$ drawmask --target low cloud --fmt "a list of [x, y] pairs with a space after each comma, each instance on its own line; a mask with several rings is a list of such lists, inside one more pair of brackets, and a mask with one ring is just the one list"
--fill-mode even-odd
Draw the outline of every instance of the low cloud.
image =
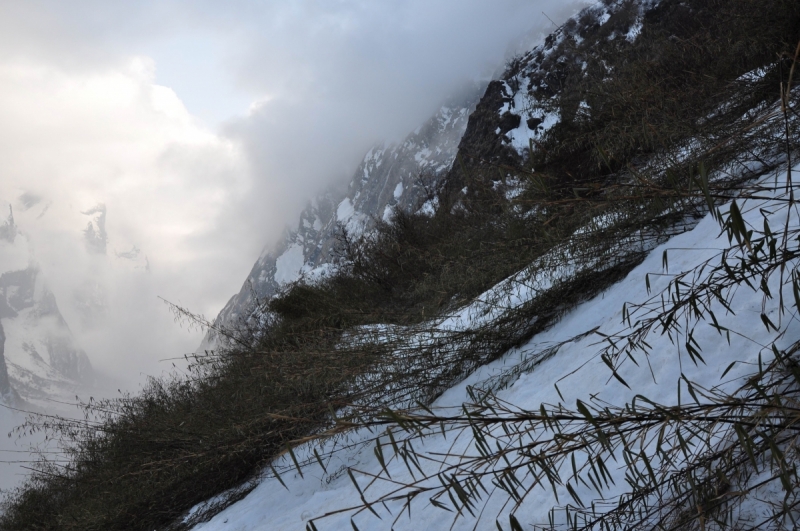
[[[0, 158], [4, 161], [0, 192], [15, 208], [15, 221], [23, 236], [31, 242], [31, 260], [38, 262], [70, 326], [100, 371], [123, 377], [161, 371], [160, 359], [193, 351], [200, 337], [180, 331], [158, 296], [183, 304], [199, 312], [212, 312], [224, 303], [230, 286], [216, 280], [220, 271], [237, 268], [241, 276], [248, 268], [240, 249], [248, 247], [237, 234], [223, 235], [219, 219], [250, 187], [247, 166], [237, 145], [198, 124], [170, 89], [152, 84], [152, 62], [137, 57], [114, 69], [80, 77], [57, 68], [19, 63], [0, 65], [0, 136]], [[196, 239], [207, 240], [209, 246], [196, 245]]]
[[[172, 365], [158, 362], [194, 350], [201, 336], [178, 328], [159, 296], [212, 318], [232, 294], [237, 291], [264, 244], [274, 242], [312, 195], [349, 176], [366, 150], [377, 140], [400, 138], [427, 118], [445, 98], [472, 82], [493, 75], [512, 52], [508, 43], [528, 43], [554, 27], [543, 11], [557, 24], [583, 4], [552, 0], [444, 1], [290, 0], [270, 2], [153, 1], [131, 2], [33, 0], [0, 4], [0, 198], [12, 203], [19, 228], [24, 232], [68, 322], [97, 368], [132, 385]], [[229, 108], [230, 118], [218, 123], [201, 120], [193, 102], [215, 99], [215, 116]], [[95, 207], [104, 204], [102, 239]], [[86, 245], [88, 226], [92, 226], [92, 244]]]
[[272, 226], [275, 218], [291, 219], [312, 190], [318, 190], [335, 179], [346, 179], [375, 140], [402, 138], [429, 117], [445, 99], [477, 81], [496, 75], [520, 44], [527, 45], [555, 27], [553, 20], [562, 20], [583, 4], [577, 2], [504, 0], [498, 2], [441, 0], [411, 0], [388, 2], [347, 1], [334, 3], [317, 1], [273, 2], [255, 17], [258, 26], [245, 28], [243, 40], [249, 44], [231, 65], [240, 85], [262, 97], [247, 116], [230, 121], [223, 130], [226, 135], [240, 140], [259, 177], [255, 183], [259, 192], [251, 196], [265, 202], [277, 186], [281, 198], [261, 223]]

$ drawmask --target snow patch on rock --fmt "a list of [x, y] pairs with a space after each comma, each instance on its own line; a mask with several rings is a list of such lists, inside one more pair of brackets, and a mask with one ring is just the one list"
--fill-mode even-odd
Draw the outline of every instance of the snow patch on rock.
[[355, 212], [353, 204], [349, 197], [341, 201], [337, 209], [337, 220], [340, 222], [345, 222], [351, 218]]
[[295, 244], [288, 248], [276, 261], [276, 270], [274, 276], [274, 280], [280, 285], [284, 285], [293, 282], [299, 278], [303, 267], [305, 263], [304, 251], [302, 246]]

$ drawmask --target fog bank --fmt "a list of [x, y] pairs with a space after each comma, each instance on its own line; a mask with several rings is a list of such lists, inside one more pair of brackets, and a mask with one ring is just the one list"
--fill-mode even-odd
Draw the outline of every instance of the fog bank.
[[336, 181], [346, 179], [373, 142], [402, 137], [428, 117], [446, 97], [473, 80], [489, 77], [508, 59], [510, 42], [529, 43], [584, 5], [554, 0], [472, 0], [340, 1], [286, 0], [270, 2], [151, 1], [110, 3], [97, 0], [7, 2], [0, 3], [0, 198], [13, 204], [15, 218], [77, 338], [98, 370], [134, 389], [144, 377], [172, 367], [161, 359], [181, 356], [198, 346], [201, 334], [177, 327], [159, 296], [212, 318], [238, 289], [263, 246], [276, 240], [310, 197]]

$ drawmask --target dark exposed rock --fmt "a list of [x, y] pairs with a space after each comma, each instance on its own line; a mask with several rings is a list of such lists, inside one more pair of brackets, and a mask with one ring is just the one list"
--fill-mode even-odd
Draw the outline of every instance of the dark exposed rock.
[[36, 270], [30, 267], [23, 270], [6, 272], [0, 275], [0, 296], [4, 301], [7, 307], [16, 312], [34, 307], [34, 299], [36, 275]]
[[527, 124], [528, 128], [532, 130], [537, 128], [544, 121], [540, 118], [536, 118], [532, 117], [527, 119]]
[[81, 212], [82, 214], [93, 217], [91, 221], [87, 223], [87, 227], [83, 230], [84, 238], [87, 248], [91, 251], [100, 254], [106, 254], [108, 241], [105, 224], [106, 220], [107, 210], [105, 204], [99, 204], [89, 210]]
[[544, 42], [510, 61], [502, 77], [490, 83], [472, 115], [459, 147], [458, 156], [460, 164], [453, 166], [447, 177], [452, 189], [459, 190], [476, 179], [498, 179], [499, 169], [507, 166], [518, 168], [527, 161], [531, 140], [535, 144], [548, 128], [559, 122], [571, 122], [579, 118], [582, 102], [570, 91], [589, 69], [602, 69], [603, 65], [592, 61], [593, 50], [605, 46], [631, 46], [636, 37], [630, 32], [659, 4], [659, 0], [617, 0], [593, 5], [583, 10], [545, 38]]
[[16, 405], [20, 404], [20, 397], [11, 385], [6, 363], [5, 358], [5, 347], [6, 337], [1, 321], [0, 324], [0, 402], [4, 403], [7, 405]]
[[29, 192], [23, 192], [18, 199], [19, 202], [22, 206], [22, 210], [26, 211], [32, 208], [38, 204], [42, 202], [42, 197], [36, 194]]
[[511, 148], [502, 142], [502, 136], [519, 126], [521, 117], [509, 111], [501, 114], [501, 110], [512, 103], [512, 97], [506, 84], [502, 81], [492, 81], [471, 116], [461, 141], [458, 152], [464, 164], [470, 165], [487, 163], [496, 164], [515, 164], [519, 162], [519, 155]]
[[14, 243], [17, 233], [17, 228], [14, 221], [13, 212], [11, 205], [9, 205], [9, 214], [5, 221], [0, 225], [0, 240], [4, 240], [9, 242]]
[[0, 325], [0, 397], [4, 397], [11, 394], [11, 388], [8, 376], [8, 373], [5, 361], [4, 352], [5, 340], [6, 340], [4, 331], [1, 322]]

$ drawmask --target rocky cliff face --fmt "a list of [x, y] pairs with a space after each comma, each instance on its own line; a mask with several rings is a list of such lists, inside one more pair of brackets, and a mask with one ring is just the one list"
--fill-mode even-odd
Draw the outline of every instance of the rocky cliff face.
[[0, 318], [5, 332], [4, 353], [10, 385], [28, 402], [34, 403], [50, 398], [62, 396], [74, 396], [74, 389], [81, 385], [92, 384], [94, 377], [91, 364], [85, 352], [79, 348], [67, 324], [59, 311], [54, 295], [47, 287], [38, 269], [33, 265], [25, 269], [6, 272], [0, 275]]
[[26, 238], [16, 226], [11, 212], [0, 233], [0, 397], [7, 403], [23, 401], [29, 405], [48, 407], [51, 399], [73, 399], [77, 391], [94, 382], [94, 374], [88, 356], [78, 345], [59, 309], [54, 295], [47, 286], [44, 278], [32, 259], [30, 247]]
[[[510, 61], [503, 75], [490, 83], [470, 119], [459, 148], [459, 157], [465, 162], [452, 168], [447, 178], [460, 186], [470, 179], [461, 173], [476, 174], [480, 168], [509, 166], [518, 167], [527, 161], [531, 152], [540, 148], [539, 142], [547, 131], [558, 124], [575, 122], [590, 114], [593, 109], [572, 90], [588, 75], [599, 77], [612, 74], [608, 66], [598, 59], [597, 51], [602, 48], [619, 49], [633, 45], [640, 32], [645, 17], [654, 16], [661, 0], [608, 0], [589, 7], [568, 20], [540, 44]], [[500, 171], [489, 172], [495, 178], [500, 178]]]
[[[14, 391], [10, 384], [7, 367], [4, 354], [6, 337], [2, 325], [2, 317], [5, 313], [9, 313], [5, 306], [7, 306], [5, 299], [0, 299], [0, 400], [8, 404], [15, 402]], [[0, 240], [5, 244], [13, 245], [16, 238], [16, 227], [14, 223], [13, 210], [9, 204], [9, 216], [0, 227]]]
[[[313, 199], [302, 213], [297, 227], [287, 231], [278, 246], [265, 249], [257, 261], [239, 293], [232, 297], [216, 319], [216, 325], [232, 328], [249, 318], [257, 301], [268, 299], [286, 285], [303, 277], [313, 279], [322, 276], [336, 264], [336, 249], [342, 230], [357, 237], [370, 229], [379, 220], [390, 221], [395, 209], [410, 211], [433, 209], [433, 190], [452, 165], [469, 118], [484, 86], [477, 85], [466, 90], [464, 96], [452, 99], [442, 106], [434, 116], [398, 144], [383, 144], [375, 147], [367, 153], [349, 184], [343, 189], [334, 189]], [[201, 349], [213, 346], [213, 340], [207, 339]]]
[[[278, 246], [265, 250], [254, 266], [240, 292], [231, 298], [216, 320], [215, 325], [234, 329], [249, 318], [257, 301], [268, 299], [285, 285], [303, 277], [313, 279], [335, 266], [337, 237], [343, 229], [352, 235], [362, 234], [378, 219], [391, 220], [392, 209], [433, 211], [439, 204], [434, 192], [439, 182], [445, 181], [458, 190], [470, 193], [470, 179], [478, 178], [504, 179], [504, 167], [518, 167], [525, 163], [545, 133], [556, 124], [577, 119], [591, 111], [579, 102], [570, 102], [571, 95], [564, 89], [591, 69], [603, 68], [592, 57], [592, 50], [600, 46], [627, 46], [635, 41], [645, 17], [659, 4], [659, 0], [609, 0], [584, 9], [531, 50], [513, 59], [499, 78], [490, 82], [482, 93], [475, 91], [461, 101], [443, 106], [437, 114], [400, 144], [373, 148], [366, 156], [346, 190], [329, 192], [312, 201], [302, 214], [298, 227], [288, 232]], [[213, 345], [207, 340], [202, 347]]]
[[15, 405], [18, 401], [18, 395], [12, 387], [10, 382], [4, 355], [6, 337], [1, 322], [0, 325], [0, 401], [9, 405]]

